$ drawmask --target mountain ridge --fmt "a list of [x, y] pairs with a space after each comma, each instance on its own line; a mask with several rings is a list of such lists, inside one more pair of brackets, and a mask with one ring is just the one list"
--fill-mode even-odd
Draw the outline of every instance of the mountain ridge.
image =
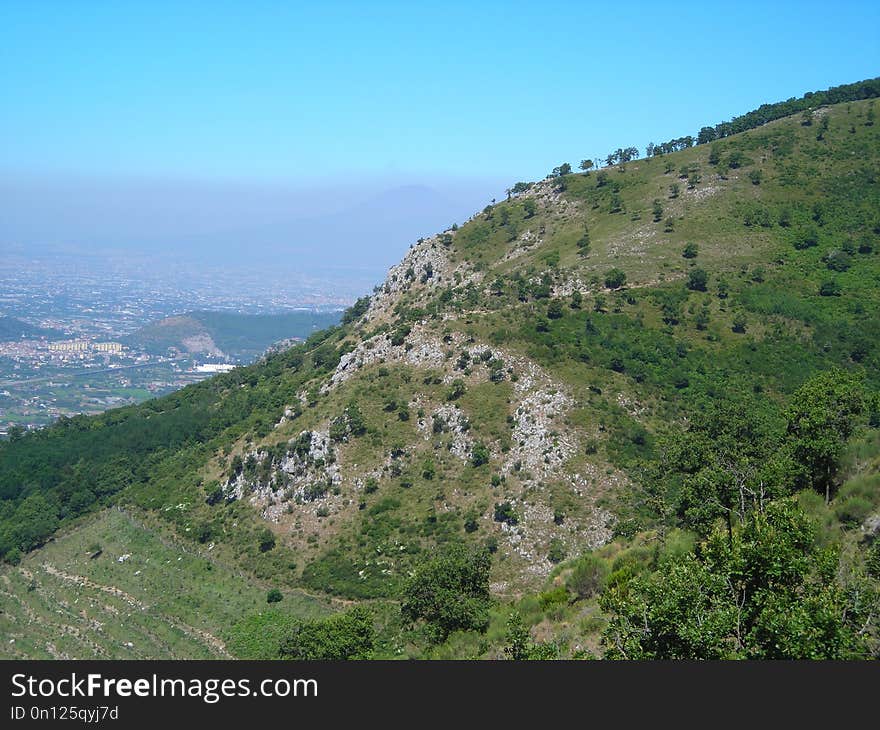
[[[58, 492], [58, 505], [89, 504], [80, 482], [66, 481], [56, 468], [99, 446], [94, 433], [111, 434], [120, 444], [111, 475], [89, 476], [94, 498], [156, 513], [203, 549], [216, 544], [257, 581], [361, 603], [375, 610], [378, 656], [501, 657], [506, 649], [548, 657], [623, 652], [628, 656], [754, 656], [768, 650], [763, 642], [692, 646], [668, 627], [651, 628], [679, 648], [655, 649], [631, 628], [637, 600], [660, 602], [654, 582], [687, 589], [689, 572], [714, 582], [701, 557], [748, 545], [754, 524], [769, 534], [801, 534], [800, 509], [821, 524], [821, 540], [840, 549], [846, 570], [869, 572], [880, 497], [877, 429], [878, 298], [878, 142], [871, 101], [863, 99], [781, 118], [719, 140], [524, 185], [460, 225], [416, 242], [373, 294], [344, 313], [341, 326], [312, 335], [305, 344], [148, 405], [68, 424], [0, 450], [0, 484], [6, 504], [26, 494], [13, 515], [23, 525]], [[413, 607], [412, 580], [428, 575], [434, 553], [459, 544], [493, 555], [486, 576], [495, 605], [456, 630], [435, 624]], [[832, 431], [835, 458], [811, 472], [797, 409], [816, 402], [815, 389], [836, 395], [853, 428]], [[748, 471], [748, 489], [773, 489], [771, 508], [724, 507], [727, 492], [705, 493], [717, 478], [699, 466], [732, 458], [778, 471]], [[278, 652], [256, 638], [268, 626], [251, 616], [232, 626], [211, 627], [251, 654]], [[840, 638], [820, 650], [838, 657], [868, 651], [847, 626], [838, 626]], [[720, 590], [704, 611], [722, 621], [728, 600]], [[509, 644], [516, 635], [512, 610], [530, 630], [519, 649]], [[837, 612], [849, 587], [823, 583]], [[27, 547], [38, 547], [53, 525], [35, 524]], [[41, 465], [53, 438], [67, 450]], [[127, 433], [142, 434], [137, 450], [129, 452]], [[673, 616], [669, 625], [690, 625], [691, 616]], [[19, 549], [6, 532], [4, 553]], [[23, 473], [35, 486], [17, 492]], [[732, 440], [735, 454], [713, 452]], [[803, 561], [816, 558], [805, 540]], [[750, 620], [761, 628], [763, 606]], [[809, 592], [810, 576], [797, 589]]]

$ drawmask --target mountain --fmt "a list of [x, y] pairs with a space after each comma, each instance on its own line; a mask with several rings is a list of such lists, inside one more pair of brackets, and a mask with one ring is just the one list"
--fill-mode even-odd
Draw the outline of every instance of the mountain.
[[64, 337], [63, 333], [57, 330], [35, 326], [16, 318], [10, 316], [0, 315], [0, 342], [16, 340], [24, 338], [53, 338]]
[[127, 339], [128, 344], [156, 353], [164, 353], [173, 348], [184, 353], [230, 358], [237, 361], [251, 360], [263, 353], [269, 346], [280, 341], [297, 338], [304, 339], [317, 330], [333, 325], [339, 321], [338, 313], [329, 312], [301, 311], [278, 314], [246, 314], [212, 311], [195, 311], [182, 315], [168, 317], [141, 328]]
[[[0, 446], [0, 550], [10, 564], [2, 573], [4, 652], [8, 656], [423, 658], [865, 658], [878, 656], [880, 575], [880, 130], [875, 123], [878, 79], [775, 104], [652, 148], [649, 158], [623, 147], [601, 169], [574, 174], [561, 167], [545, 180], [514, 185], [510, 198], [413, 245], [374, 293], [305, 343], [140, 406], [74, 419]], [[119, 629], [123, 601], [138, 607], [135, 620]]]

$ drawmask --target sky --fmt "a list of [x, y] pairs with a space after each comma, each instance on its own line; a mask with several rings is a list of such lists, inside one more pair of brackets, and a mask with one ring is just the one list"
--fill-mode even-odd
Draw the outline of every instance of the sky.
[[0, 246], [65, 240], [85, 245], [150, 239], [164, 242], [248, 229], [262, 221], [276, 221], [279, 234], [298, 217], [343, 212], [400, 187], [410, 196], [415, 185], [435, 202], [438, 217], [481, 207], [513, 181], [539, 179], [557, 164], [684, 135], [762, 104], [880, 74], [880, 3], [873, 2], [552, 2], [353, 2], [175, 1], [0, 0]]

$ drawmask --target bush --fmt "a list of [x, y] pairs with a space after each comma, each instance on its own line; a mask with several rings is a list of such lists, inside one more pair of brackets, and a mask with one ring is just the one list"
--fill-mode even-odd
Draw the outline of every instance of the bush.
[[452, 401], [457, 399], [464, 395], [466, 391], [466, 385], [463, 379], [456, 379], [453, 380], [449, 389], [447, 392], [446, 397], [447, 401]]
[[687, 288], [696, 291], [706, 291], [708, 280], [708, 274], [703, 268], [694, 268], [689, 272], [687, 282]]
[[279, 652], [281, 658], [295, 660], [362, 660], [371, 658], [375, 642], [375, 632], [372, 615], [366, 608], [356, 607], [346, 612], [335, 614], [327, 618], [313, 621], [297, 621], [281, 644]]
[[473, 447], [471, 457], [471, 462], [472, 466], [477, 467], [481, 466], [489, 462], [490, 454], [488, 447], [482, 442], [477, 442]]
[[563, 314], [563, 309], [562, 302], [557, 299], [553, 299], [549, 304], [547, 310], [547, 317], [550, 319], [558, 319], [562, 318]]
[[819, 295], [824, 297], [835, 296], [841, 296], [841, 286], [836, 280], [826, 280], [821, 283], [818, 291]]
[[566, 581], [567, 588], [579, 599], [589, 598], [601, 592], [608, 574], [608, 567], [603, 560], [597, 556], [589, 553], [578, 559]]
[[625, 272], [618, 268], [612, 268], [606, 273], [604, 282], [607, 289], [617, 289], [625, 285], [627, 278]]
[[539, 594], [539, 605], [542, 611], [548, 611], [560, 606], [568, 605], [569, 599], [569, 595], [565, 587], [561, 585]]
[[798, 237], [794, 245], [797, 250], [803, 250], [817, 246], [819, 242], [819, 236], [818, 231], [814, 226], [802, 232]]
[[834, 513], [840, 521], [846, 524], [853, 525], [860, 525], [869, 515], [873, 508], [873, 504], [868, 498], [858, 495], [852, 495], [835, 504]]
[[279, 589], [275, 588], [269, 590], [267, 596], [267, 603], [277, 603], [283, 600], [283, 595]]
[[697, 257], [698, 253], [698, 245], [694, 243], [687, 243], [682, 252], [682, 256], [687, 259], [692, 259]]
[[493, 517], [495, 521], [511, 525], [515, 525], [519, 522], [518, 517], [513, 507], [510, 502], [505, 502], [501, 503], [496, 503], [494, 507], [494, 513]]
[[259, 534], [259, 550], [264, 553], [273, 549], [276, 545], [276, 538], [273, 532], [267, 528], [263, 528]]
[[548, 554], [548, 560], [554, 564], [562, 562], [566, 558], [567, 552], [563, 542], [557, 538], [554, 538], [550, 544]]
[[825, 258], [826, 267], [830, 270], [838, 272], [843, 272], [848, 271], [852, 264], [851, 257], [843, 251], [836, 250], [829, 253]]

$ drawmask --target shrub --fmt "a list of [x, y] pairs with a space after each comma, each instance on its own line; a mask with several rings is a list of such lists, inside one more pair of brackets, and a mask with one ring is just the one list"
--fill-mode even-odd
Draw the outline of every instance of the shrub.
[[567, 588], [579, 599], [589, 598], [600, 592], [604, 585], [608, 572], [607, 566], [603, 560], [595, 555], [588, 553], [578, 559], [566, 581]]
[[273, 532], [267, 528], [263, 528], [259, 534], [259, 550], [264, 553], [273, 549], [276, 545], [276, 538]]
[[472, 466], [477, 467], [481, 466], [489, 462], [490, 454], [488, 447], [482, 442], [477, 442], [473, 447], [471, 457], [471, 462]]
[[836, 280], [826, 280], [821, 283], [818, 291], [819, 295], [824, 297], [835, 296], [841, 296], [841, 286]]
[[447, 401], [452, 401], [457, 399], [464, 395], [466, 391], [466, 387], [465, 383], [461, 378], [453, 380], [449, 389], [447, 392], [446, 397]]
[[618, 268], [612, 268], [606, 273], [604, 281], [606, 288], [613, 289], [617, 289], [625, 285], [627, 278], [625, 272]]
[[560, 606], [566, 605], [569, 601], [569, 595], [565, 587], [561, 585], [539, 594], [539, 605], [542, 611], [548, 611]]
[[853, 495], [847, 497], [835, 505], [834, 511], [838, 519], [845, 524], [854, 525], [859, 525], [866, 519], [873, 509], [873, 503], [867, 498], [860, 495]]
[[843, 251], [835, 250], [825, 256], [826, 267], [830, 270], [838, 272], [846, 272], [851, 266], [851, 257]]
[[548, 554], [548, 560], [553, 563], [559, 563], [566, 559], [567, 552], [563, 542], [559, 538], [554, 538], [550, 544]]
[[687, 243], [682, 252], [682, 256], [687, 259], [692, 259], [697, 257], [698, 253], [698, 245], [695, 243]]
[[282, 601], [283, 595], [279, 589], [275, 588], [269, 590], [267, 594], [267, 603], [276, 603]]
[[510, 502], [505, 502], [501, 503], [496, 503], [494, 507], [494, 513], [493, 517], [495, 521], [511, 525], [515, 525], [519, 522], [518, 517], [513, 507]]
[[817, 246], [819, 242], [819, 236], [818, 231], [814, 226], [801, 232], [795, 242], [794, 247], [798, 250], [803, 250]]
[[694, 268], [689, 273], [687, 281], [687, 288], [696, 291], [706, 291], [708, 280], [708, 275], [706, 271], [701, 268]]
[[346, 612], [335, 614], [327, 618], [313, 621], [297, 621], [281, 644], [279, 652], [281, 658], [295, 660], [358, 660], [369, 659], [372, 655], [375, 642], [375, 632], [372, 615], [367, 608], [356, 607]]

